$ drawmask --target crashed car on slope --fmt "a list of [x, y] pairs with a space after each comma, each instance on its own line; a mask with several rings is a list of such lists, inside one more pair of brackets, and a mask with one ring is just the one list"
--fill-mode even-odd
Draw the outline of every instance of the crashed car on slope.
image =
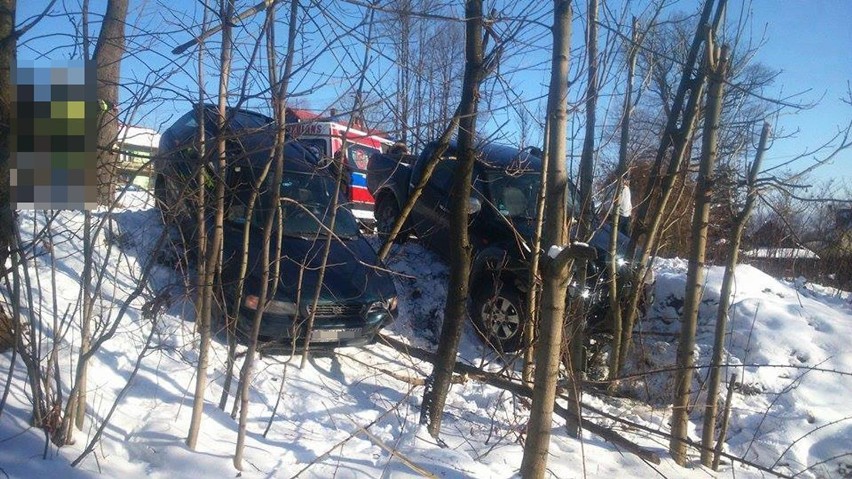
[[[294, 339], [300, 344], [306, 338], [307, 318], [314, 317], [310, 339], [312, 344], [328, 348], [369, 343], [380, 329], [395, 319], [397, 295], [390, 275], [378, 259], [375, 251], [359, 231], [358, 223], [350, 210], [342, 205], [346, 196], [345, 185], [339, 187], [337, 167], [331, 159], [320, 157], [294, 141], [284, 144], [284, 172], [280, 185], [273, 184], [273, 174], [261, 175], [270, 160], [277, 127], [271, 118], [244, 110], [228, 109], [227, 136], [228, 168], [224, 174], [227, 190], [223, 243], [222, 280], [226, 309], [233, 312], [243, 255], [244, 232], [249, 229], [245, 280], [237, 315], [237, 332], [244, 337], [249, 332], [256, 310], [263, 308], [259, 340], [286, 343]], [[204, 164], [196, 148], [199, 112], [205, 116], [205, 138], [217, 138], [215, 106], [196, 107], [174, 123], [162, 136], [159, 156], [155, 162], [156, 186], [155, 195], [166, 219], [178, 225], [189, 239], [199, 230], [193, 204], [197, 187], [212, 188], [212, 180], [199, 187], [197, 168], [210, 168], [210, 178], [219, 173], [212, 164]], [[280, 210], [283, 219], [281, 249], [276, 261], [280, 271], [277, 287], [269, 293], [267, 304], [259, 304], [262, 265], [263, 227], [268, 216]], [[247, 209], [253, 192], [258, 187], [257, 201], [252, 213]], [[275, 187], [280, 191], [280, 204], [272, 204]], [[325, 254], [326, 240], [331, 237], [327, 258]]]

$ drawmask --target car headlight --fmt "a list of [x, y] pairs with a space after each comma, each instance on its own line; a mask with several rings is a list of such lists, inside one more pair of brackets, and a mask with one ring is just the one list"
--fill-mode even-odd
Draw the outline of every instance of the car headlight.
[[393, 297], [389, 299], [382, 301], [376, 301], [370, 304], [368, 311], [369, 312], [380, 310], [391, 312], [395, 311], [397, 308], [397, 297]]
[[244, 306], [249, 309], [255, 310], [258, 308], [259, 300], [258, 296], [254, 295], [247, 295], [244, 300]]
[[580, 287], [576, 281], [573, 281], [569, 284], [568, 291], [569, 296], [573, 298], [580, 297], [584, 299], [587, 299], [591, 297], [591, 290], [587, 287]]
[[629, 264], [629, 261], [623, 257], [619, 255], [618, 254], [615, 258], [616, 267], [621, 268]]
[[[298, 310], [295, 303], [277, 300], [270, 300], [264, 312], [267, 313], [277, 315], [282, 315], [295, 316]], [[254, 295], [247, 295], [244, 301], [244, 306], [249, 309], [256, 310], [259, 305], [259, 298]]]

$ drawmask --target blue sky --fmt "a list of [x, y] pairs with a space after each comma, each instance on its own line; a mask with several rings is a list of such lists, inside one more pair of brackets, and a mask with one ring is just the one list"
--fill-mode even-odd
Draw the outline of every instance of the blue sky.
[[[776, 165], [829, 140], [840, 126], [846, 125], [852, 118], [852, 106], [844, 104], [839, 98], [846, 96], [848, 83], [852, 78], [852, 0], [754, 0], [748, 4], [753, 14], [749, 27], [754, 39], [765, 40], [755, 59], [783, 72], [769, 92], [780, 97], [801, 93], [795, 100], [805, 103], [818, 103], [814, 108], [796, 113], [789, 112], [779, 118], [777, 128], [796, 136], [776, 141], [767, 155], [767, 166]], [[166, 45], [173, 46], [189, 38], [188, 32], [176, 31], [165, 43], [156, 45], [137, 60], [125, 61], [122, 75], [143, 82], [150, 71], [164, 71], [170, 68], [186, 68], [172, 79], [173, 85], [191, 89], [191, 64], [183, 65], [169, 64], [175, 57], [166, 51]], [[47, 36], [32, 41], [36, 36], [73, 33], [70, 22], [66, 18], [55, 17], [46, 19], [23, 39], [38, 50], [60, 58], [67, 57], [67, 50], [53, 50], [54, 44], [68, 43], [62, 36]], [[131, 23], [139, 28], [173, 29], [176, 16], [152, 0], [131, 0]], [[840, 178], [852, 183], [852, 152], [843, 152], [832, 163], [817, 170], [814, 175], [819, 179]], [[164, 102], [138, 122], [155, 127], [179, 110], [187, 107], [189, 102]], [[320, 108], [344, 88], [346, 81], [335, 77], [332, 84], [309, 97], [311, 107]], [[542, 68], [529, 75], [533, 80], [522, 86], [529, 94], [544, 92], [543, 85], [548, 79], [549, 69]], [[18, 21], [23, 21], [43, 8], [40, 2], [31, 1], [18, 4]], [[192, 18], [199, 8], [198, 3], [188, 0], [175, 0], [168, 5]], [[695, 0], [671, 0], [670, 11], [694, 12], [699, 2]], [[729, 22], [737, 20], [743, 2], [730, 1]], [[104, 10], [105, 0], [92, 0], [92, 8], [96, 13]], [[21, 47], [18, 58], [32, 58], [32, 50]], [[810, 165], [811, 161], [803, 160], [790, 168], [798, 171]], [[522, 2], [511, 2], [508, 8], [517, 11], [526, 7]], [[328, 67], [319, 64], [315, 70], [332, 77]], [[575, 32], [583, 27], [575, 22]], [[246, 0], [241, 5], [257, 3]], [[549, 23], [550, 16], [541, 19]]]
[[[780, 95], [784, 96], [798, 92], [806, 92], [799, 98], [806, 103], [820, 102], [814, 108], [785, 116], [780, 119], [782, 128], [792, 133], [797, 127], [801, 132], [790, 140], [779, 140], [767, 154], [768, 160], [778, 162], [794, 156], [829, 139], [837, 129], [852, 120], [852, 105], [845, 104], [839, 99], [847, 97], [847, 86], [852, 80], [852, 0], [755, 0], [752, 5], [754, 30], [757, 36], [765, 30], [766, 42], [757, 55], [757, 59], [768, 65], [783, 70], [776, 87]], [[852, 181], [852, 150], [840, 154], [832, 163], [815, 172], [821, 178], [845, 177], [846, 181]]]

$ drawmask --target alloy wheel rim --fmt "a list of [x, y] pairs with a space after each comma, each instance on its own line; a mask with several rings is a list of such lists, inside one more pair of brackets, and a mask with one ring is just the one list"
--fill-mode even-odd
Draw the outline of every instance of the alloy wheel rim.
[[379, 232], [387, 234], [390, 233], [393, 223], [395, 216], [392, 206], [386, 206], [381, 208], [377, 220], [377, 228]]
[[483, 321], [488, 327], [492, 335], [499, 339], [504, 341], [511, 338], [516, 335], [520, 327], [520, 318], [518, 310], [512, 302], [501, 296], [497, 296], [483, 305], [482, 314]]

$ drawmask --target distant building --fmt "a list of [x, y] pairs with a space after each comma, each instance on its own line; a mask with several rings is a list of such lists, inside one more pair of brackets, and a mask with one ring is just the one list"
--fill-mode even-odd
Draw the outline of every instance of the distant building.
[[770, 220], [764, 223], [755, 231], [746, 238], [746, 242], [752, 249], [759, 248], [795, 248], [799, 247], [798, 242], [789, 227], [780, 221]]
[[118, 174], [121, 179], [128, 184], [133, 184], [146, 189], [153, 188], [151, 159], [156, 155], [160, 140], [160, 134], [152, 129], [136, 126], [122, 125], [118, 135], [117, 145], [119, 152], [119, 161]]
[[787, 224], [771, 220], [766, 222], [745, 240], [745, 249], [742, 253], [742, 262], [753, 265], [770, 274], [781, 277], [793, 277], [801, 275], [812, 277], [816, 275], [819, 270], [820, 256], [811, 249], [800, 243]]
[[756, 248], [748, 250], [742, 252], [743, 256], [748, 258], [763, 259], [796, 260], [799, 259], [819, 259], [819, 255], [809, 249], [804, 247], [798, 248]]

